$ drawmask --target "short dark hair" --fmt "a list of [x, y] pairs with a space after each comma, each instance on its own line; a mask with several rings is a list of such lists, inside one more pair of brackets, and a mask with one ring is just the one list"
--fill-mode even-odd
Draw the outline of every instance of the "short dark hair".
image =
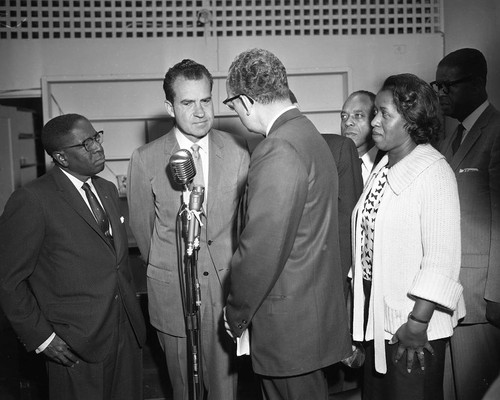
[[366, 96], [374, 103], [376, 96], [373, 92], [365, 90], [359, 90], [351, 93], [348, 97], [353, 97], [357, 95], [364, 95]]
[[462, 74], [482, 78], [486, 85], [487, 73], [487, 63], [485, 57], [479, 50], [471, 48], [463, 48], [447, 54], [439, 63], [438, 67], [442, 66], [458, 68]]
[[42, 144], [44, 149], [50, 157], [56, 151], [60, 149], [63, 143], [62, 138], [70, 133], [78, 121], [88, 119], [80, 114], [69, 113], [71, 114], [63, 114], [52, 119], [47, 122], [42, 129], [41, 138]]
[[372, 105], [371, 110], [369, 117], [371, 119], [374, 117], [375, 113], [375, 109], [374, 105], [376, 96], [373, 92], [366, 90], [359, 90], [351, 93], [346, 100], [346, 101], [356, 96], [364, 96], [368, 97], [371, 102]]
[[406, 121], [405, 127], [413, 140], [416, 144], [433, 143], [438, 139], [441, 127], [441, 122], [439, 116], [439, 104], [437, 95], [430, 85], [423, 80], [412, 74], [404, 73], [405, 74], [392, 75], [385, 80], [380, 91], [386, 90], [392, 93], [394, 103], [398, 111]]
[[272, 53], [267, 50], [255, 48], [243, 52], [235, 58], [229, 69], [227, 80], [228, 85], [233, 94], [245, 94], [262, 104], [268, 104], [278, 100], [283, 100], [290, 99], [290, 91], [288, 85], [286, 70], [281, 61]]
[[163, 83], [163, 88], [166, 100], [170, 102], [174, 102], [175, 93], [173, 87], [175, 80], [180, 77], [190, 80], [201, 80], [204, 76], [209, 80], [210, 86], [210, 90], [212, 90], [213, 84], [213, 77], [205, 66], [190, 59], [184, 59], [169, 69], [165, 75]]

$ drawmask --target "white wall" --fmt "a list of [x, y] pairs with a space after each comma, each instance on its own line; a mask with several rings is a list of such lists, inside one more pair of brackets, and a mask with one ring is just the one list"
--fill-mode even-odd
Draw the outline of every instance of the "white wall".
[[[150, 75], [160, 80], [169, 67], [184, 58], [191, 58], [206, 65], [213, 72], [225, 73], [236, 55], [243, 50], [253, 47], [265, 47], [277, 54], [289, 71], [336, 68], [349, 71], [346, 87], [341, 95], [334, 96], [336, 104], [328, 105], [337, 110], [343, 98], [352, 90], [365, 89], [376, 92], [385, 78], [394, 73], [411, 72], [430, 82], [434, 79], [436, 65], [443, 55], [458, 48], [468, 46], [475, 47], [483, 51], [489, 63], [489, 76], [488, 89], [491, 101], [500, 108], [500, 75], [494, 72], [500, 70], [500, 29], [496, 23], [500, 18], [500, 6], [498, 0], [443, 0], [444, 20], [443, 27], [445, 34], [324, 37], [238, 38], [162, 39], [80, 39], [40, 40], [0, 40], [0, 98], [41, 96], [41, 77], [125, 76]], [[94, 102], [105, 99], [104, 109], [120, 110], [122, 104], [127, 104], [126, 111], [132, 107], [137, 113], [162, 109], [163, 95], [161, 87], [152, 87], [149, 99], [139, 96], [131, 84], [130, 91], [122, 90], [120, 95], [107, 97], [99, 87], [89, 95], [82, 95], [75, 86], [74, 98], [82, 103]], [[303, 109], [315, 108], [318, 95], [326, 96], [315, 87], [297, 86], [291, 81]], [[334, 133], [339, 133], [339, 120], [332, 116], [331, 126], [322, 130]], [[133, 137], [125, 150], [144, 142], [144, 138]], [[218, 97], [224, 97], [224, 87], [218, 87]], [[45, 115], [53, 116], [57, 110], [44, 110]], [[120, 175], [126, 167], [126, 162], [117, 168]], [[59, 104], [64, 112], [77, 111], [65, 109], [66, 104]], [[336, 90], [325, 86], [325, 92]], [[321, 123], [327, 126], [328, 120]]]

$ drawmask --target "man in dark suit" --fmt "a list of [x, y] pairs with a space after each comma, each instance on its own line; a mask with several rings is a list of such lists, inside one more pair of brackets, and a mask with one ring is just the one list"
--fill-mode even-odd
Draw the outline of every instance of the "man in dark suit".
[[74, 399], [142, 399], [142, 354], [141, 347], [145, 340], [144, 320], [136, 296], [128, 263], [128, 244], [123, 218], [120, 213], [117, 188], [111, 183], [95, 175], [104, 169], [105, 160], [102, 145], [102, 131], [96, 132], [89, 121], [81, 115], [67, 114], [51, 119], [42, 129], [42, 142], [45, 150], [53, 158], [55, 165], [48, 173], [14, 192], [8, 202], [0, 219], [0, 299], [3, 310], [28, 351], [34, 351], [47, 355], [50, 399]]
[[361, 90], [351, 93], [343, 105], [341, 115], [341, 135], [349, 138], [353, 140], [357, 149], [361, 166], [362, 175], [364, 184], [366, 183], [373, 169], [381, 159], [385, 153], [377, 148], [372, 138], [372, 131], [371, 122], [375, 112], [374, 108], [375, 94], [368, 91]]
[[282, 63], [270, 52], [258, 48], [241, 53], [231, 65], [226, 83], [228, 98], [223, 102], [236, 112], [244, 125], [251, 131], [267, 136], [252, 152], [247, 188], [248, 204], [245, 224], [238, 247], [231, 261], [231, 285], [225, 313], [228, 332], [242, 345], [248, 329], [253, 370], [259, 375], [264, 399], [286, 399], [297, 398], [328, 399], [328, 388], [323, 368], [343, 359], [352, 352], [344, 297], [338, 235], [338, 178], [334, 159], [317, 129], [290, 101], [286, 72]]
[[[342, 269], [345, 277], [346, 291], [346, 297], [349, 290], [349, 282], [347, 278], [348, 273], [351, 267], [352, 260], [351, 241], [351, 214], [363, 190], [363, 178], [357, 150], [354, 141], [350, 140], [346, 137], [335, 134], [322, 134], [333, 156], [337, 168], [339, 185], [338, 196], [339, 236]], [[290, 89], [289, 96], [293, 105], [300, 109], [298, 101], [294, 93]]]
[[437, 91], [443, 114], [460, 122], [454, 132], [442, 141], [441, 150], [456, 174], [460, 200], [462, 259], [460, 279], [463, 286], [467, 315], [456, 329], [451, 339], [450, 348], [456, 397], [460, 400], [481, 399], [500, 371], [500, 161], [500, 112], [489, 103], [486, 89], [487, 67], [486, 61], [481, 52], [475, 49], [465, 48], [450, 53], [440, 61], [437, 68], [436, 81], [431, 84]]
[[363, 180], [357, 151], [353, 141], [345, 137], [334, 134], [322, 134], [323, 137], [327, 143], [335, 161], [338, 173], [339, 187], [338, 204], [339, 226], [339, 239], [342, 268], [346, 284], [346, 296], [348, 292], [349, 284], [347, 278], [352, 262], [351, 239], [351, 218], [352, 212], [363, 190]]
[[175, 119], [175, 127], [165, 135], [135, 150], [129, 165], [128, 193], [131, 227], [142, 256], [147, 263], [147, 281], [150, 319], [165, 353], [170, 380], [173, 386], [174, 400], [187, 400], [189, 396], [188, 358], [192, 349], [187, 348], [186, 329], [177, 260], [186, 252], [177, 246], [176, 225], [183, 189], [171, 176], [168, 166], [172, 155], [181, 149], [186, 149], [194, 154], [195, 144], [201, 161], [193, 182], [205, 187], [205, 198], [197, 266], [201, 293], [200, 328], [202, 338], [200, 359], [202, 376], [202, 386], [207, 392], [208, 400], [231, 400], [236, 398], [237, 384], [235, 345], [225, 333], [222, 317], [222, 312], [227, 295], [230, 260], [236, 246], [237, 220], [239, 200], [245, 186], [249, 161], [249, 156], [245, 142], [242, 138], [212, 128], [214, 117], [212, 94], [212, 76], [204, 66], [191, 60], [183, 60], [168, 70], [164, 78], [165, 103], [168, 114]]

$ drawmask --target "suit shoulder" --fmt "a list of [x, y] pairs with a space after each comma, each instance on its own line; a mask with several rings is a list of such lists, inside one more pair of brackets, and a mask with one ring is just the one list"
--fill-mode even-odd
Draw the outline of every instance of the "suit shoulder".
[[248, 153], [248, 144], [246, 138], [241, 135], [236, 133], [234, 134], [225, 131], [214, 129], [213, 128], [210, 134], [214, 136], [214, 140], [219, 141], [225, 146], [231, 147]]
[[[341, 146], [346, 145], [346, 141], [348, 138], [345, 137], [337, 134], [322, 134], [322, 136], [325, 140], [330, 146]], [[353, 145], [355, 145], [353, 141], [349, 139], [351, 141]]]
[[160, 153], [164, 152], [164, 150], [166, 143], [169, 138], [170, 132], [150, 142], [144, 144], [134, 150], [133, 154], [139, 154], [142, 156], [151, 154], [156, 153]]
[[96, 177], [93, 177], [94, 182], [108, 188], [116, 188], [116, 186], [110, 181], [99, 176], [94, 176]]

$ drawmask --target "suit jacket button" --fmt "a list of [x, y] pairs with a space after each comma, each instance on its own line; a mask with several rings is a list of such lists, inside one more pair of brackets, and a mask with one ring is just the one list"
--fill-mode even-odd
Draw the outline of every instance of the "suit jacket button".
[[210, 245], [214, 242], [212, 240], [208, 240], [207, 243], [209, 245]]
[[246, 320], [242, 320], [243, 325], [244, 324], [247, 324], [247, 321]]
[[206, 271], [204, 272], [203, 273], [204, 276], [208, 276], [209, 274], [210, 273]]
[[244, 327], [240, 324], [237, 325], [239, 329], [242, 329]]

